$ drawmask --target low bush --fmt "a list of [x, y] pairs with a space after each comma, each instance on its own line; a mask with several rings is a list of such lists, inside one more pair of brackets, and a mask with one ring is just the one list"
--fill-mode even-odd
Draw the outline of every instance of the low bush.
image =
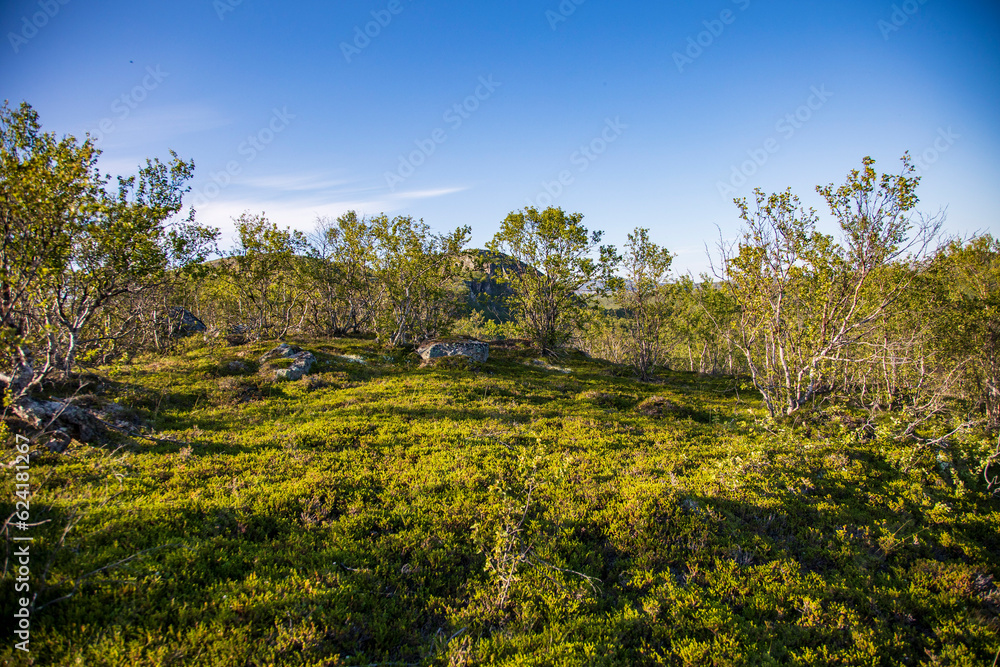
[[[944, 418], [923, 426], [922, 437], [948, 435], [943, 441], [897, 439], [892, 413], [869, 423], [848, 406], [832, 406], [802, 422], [776, 425], [730, 381], [664, 371], [656, 385], [607, 375], [607, 363], [584, 359], [556, 360], [572, 373], [547, 372], [501, 350], [475, 371], [396, 363], [369, 341], [340, 339], [317, 345], [320, 369], [302, 380], [274, 385], [255, 374], [208, 377], [205, 368], [218, 363], [209, 347], [103, 370], [104, 400], [143, 397], [144, 436], [121, 437], [122, 450], [73, 444], [64, 456], [40, 450], [31, 467], [30, 527], [31, 542], [31, 655], [23, 656], [9, 640], [0, 649], [0, 661], [14, 665], [158, 665], [585, 664], [990, 665], [997, 653], [1000, 501], [982, 474], [996, 446], [995, 435], [959, 429]], [[15, 475], [4, 475], [0, 511], [14, 512]], [[0, 594], [2, 609], [17, 607], [10, 564]], [[234, 359], [258, 358], [264, 344], [233, 349]], [[359, 356], [366, 364], [342, 361], [333, 354]]]

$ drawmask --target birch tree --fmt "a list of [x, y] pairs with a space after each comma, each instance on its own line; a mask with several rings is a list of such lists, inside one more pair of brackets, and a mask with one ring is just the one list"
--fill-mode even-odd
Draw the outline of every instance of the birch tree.
[[817, 397], [836, 390], [837, 364], [871, 362], [856, 356], [857, 343], [866, 339], [895, 304], [910, 282], [909, 273], [890, 270], [896, 261], [919, 262], [924, 258], [942, 223], [941, 215], [930, 218], [914, 214], [918, 182], [907, 154], [900, 175], [878, 174], [870, 157], [864, 159], [862, 168], [851, 171], [843, 185], [817, 187], [841, 231], [841, 242], [816, 230], [818, 216], [814, 209], [805, 209], [790, 191], [768, 195], [756, 189], [753, 205], [745, 199], [735, 200], [745, 227], [736, 246], [720, 245], [722, 276], [741, 314], [733, 341], [745, 356], [755, 385], [772, 416], [789, 415]]
[[[488, 247], [504, 267], [504, 278], [513, 288], [511, 309], [524, 331], [540, 348], [549, 353], [554, 352], [570, 338], [578, 315], [586, 299], [584, 291], [604, 289], [617, 259], [613, 247], [601, 247], [599, 258], [592, 257], [604, 233], [600, 231], [590, 231], [582, 225], [583, 215], [579, 213], [567, 214], [560, 208], [549, 207], [542, 212], [532, 206], [508, 215]], [[505, 255], [516, 260], [512, 265], [498, 255]]]

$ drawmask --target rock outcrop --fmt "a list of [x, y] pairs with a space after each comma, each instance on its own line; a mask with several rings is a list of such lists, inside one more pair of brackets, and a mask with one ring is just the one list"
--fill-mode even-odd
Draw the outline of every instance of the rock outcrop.
[[504, 322], [510, 320], [510, 313], [506, 300], [515, 293], [504, 277], [508, 272], [523, 272], [531, 269], [509, 256], [484, 250], [469, 250], [463, 254], [461, 261], [465, 276], [464, 285], [467, 290], [466, 298], [470, 306], [483, 312], [491, 318]]
[[316, 362], [316, 358], [311, 352], [303, 351], [299, 348], [288, 343], [284, 343], [269, 351], [259, 359], [261, 364], [278, 359], [291, 359], [292, 363], [286, 368], [277, 369], [274, 373], [274, 379], [279, 381], [283, 380], [294, 381], [298, 380], [305, 376]]
[[425, 361], [436, 358], [456, 356], [465, 356], [476, 362], [484, 362], [488, 359], [489, 345], [484, 342], [469, 340], [460, 340], [456, 341], [430, 341], [421, 345], [416, 351]]
[[291, 358], [302, 350], [301, 349], [288, 343], [283, 343], [270, 350], [261, 357], [259, 361], [262, 364], [275, 359], [284, 358]]
[[48, 449], [61, 454], [69, 445], [72, 439], [87, 443], [92, 442], [105, 432], [104, 424], [89, 411], [66, 402], [55, 400], [43, 400], [27, 397], [23, 397], [10, 407], [13, 414], [34, 428], [49, 435]]
[[179, 307], [172, 307], [168, 313], [168, 328], [170, 337], [175, 338], [184, 337], [207, 331], [206, 325], [197, 317], [185, 308]]

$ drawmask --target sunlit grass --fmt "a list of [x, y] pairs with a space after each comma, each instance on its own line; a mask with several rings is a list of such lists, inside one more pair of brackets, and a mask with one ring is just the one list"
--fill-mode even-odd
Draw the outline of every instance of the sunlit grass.
[[[639, 384], [606, 364], [570, 354], [547, 365], [527, 365], [531, 353], [495, 352], [485, 365], [453, 360], [422, 369], [416, 357], [352, 340], [296, 341], [319, 358], [314, 374], [298, 382], [275, 383], [258, 375], [256, 361], [270, 345], [192, 349], [103, 371], [109, 381], [102, 398], [129, 407], [152, 440], [134, 439], [119, 450], [75, 446], [65, 456], [45, 455], [33, 464], [33, 517], [50, 522], [34, 529], [33, 573], [52, 560], [37, 606], [75, 591], [72, 597], [33, 612], [30, 658], [38, 665], [146, 665], [531, 664], [949, 664], [990, 665], [998, 648], [1000, 503], [986, 492], [979, 467], [990, 450], [986, 435], [964, 434], [944, 450], [891, 439], [888, 424], [863, 430], [864, 419], [847, 408], [827, 406], [804, 414], [797, 424], [772, 425], [748, 390], [733, 381], [665, 371], [658, 383]], [[29, 664], [8, 640], [0, 653], [10, 664]], [[1, 509], [12, 512], [13, 478], [7, 474]], [[14, 609], [12, 585], [4, 580], [3, 607]], [[79, 581], [87, 573], [138, 554], [135, 558]], [[58, 548], [66, 524], [76, 522]]]

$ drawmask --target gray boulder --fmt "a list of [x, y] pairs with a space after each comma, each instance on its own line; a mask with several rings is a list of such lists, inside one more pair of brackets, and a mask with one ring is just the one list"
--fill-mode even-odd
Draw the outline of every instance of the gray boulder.
[[260, 363], [264, 363], [271, 360], [281, 358], [292, 358], [302, 350], [296, 346], [291, 345], [287, 343], [283, 343], [271, 349], [260, 358]]
[[309, 372], [316, 359], [314, 355], [308, 351], [304, 351], [292, 356], [293, 362], [288, 368], [278, 370], [275, 374], [275, 380], [287, 380], [292, 381], [299, 380]]
[[316, 358], [311, 352], [303, 351], [299, 348], [288, 343], [284, 343], [269, 351], [259, 359], [262, 364], [275, 359], [283, 358], [292, 360], [291, 365], [286, 368], [278, 369], [274, 374], [274, 380], [281, 380], [296, 381], [307, 375], [316, 362]]
[[417, 349], [417, 353], [425, 360], [443, 357], [456, 356], [465, 356], [476, 362], [484, 362], [488, 359], [489, 345], [485, 342], [466, 340], [460, 341], [430, 341], [423, 344]]
[[179, 307], [174, 307], [169, 310], [167, 315], [169, 336], [173, 338], [179, 338], [188, 336], [207, 331], [206, 325], [197, 317], [185, 308]]

